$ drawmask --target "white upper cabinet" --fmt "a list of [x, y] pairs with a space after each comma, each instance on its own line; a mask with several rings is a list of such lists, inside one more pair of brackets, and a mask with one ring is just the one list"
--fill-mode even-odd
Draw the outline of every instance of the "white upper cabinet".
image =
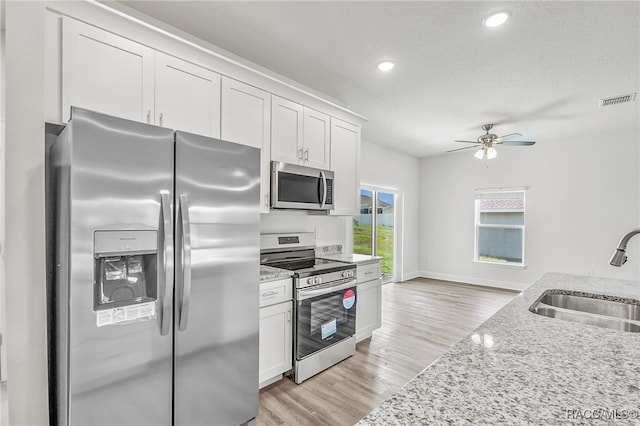
[[217, 138], [220, 138], [220, 75], [207, 69], [151, 49], [143, 45], [95, 27], [67, 18], [63, 18], [62, 103], [63, 121], [68, 120], [70, 106], [76, 106], [119, 117]]
[[221, 139], [261, 148], [261, 212], [268, 213], [270, 206], [270, 145], [271, 123], [271, 94], [262, 90], [230, 78], [222, 77], [221, 108]]
[[272, 100], [272, 121], [271, 156], [272, 160], [324, 169], [328, 169], [330, 164], [329, 158], [330, 152], [330, 116], [285, 99], [273, 95]]
[[334, 172], [335, 185], [334, 190], [334, 208], [330, 213], [334, 215], [358, 215], [360, 207], [359, 204], [359, 189], [360, 185], [359, 172], [361, 131], [360, 127], [331, 117], [331, 168]]
[[185, 131], [201, 135], [220, 138], [220, 75], [201, 67], [160, 52], [156, 52], [155, 93], [155, 124], [166, 127]]
[[[63, 15], [60, 49], [61, 67], [60, 89], [50, 88], [51, 96], [60, 96], [50, 102], [61, 107], [61, 121], [68, 121], [71, 105], [135, 121], [158, 125], [261, 148], [261, 213], [270, 212], [270, 160], [335, 171], [333, 215], [359, 215], [359, 177], [360, 127], [226, 76], [214, 72], [218, 58], [205, 58], [185, 49], [185, 56], [175, 54], [180, 49], [170, 50], [157, 34], [146, 34], [140, 43], [114, 33], [115, 29], [105, 30]], [[47, 67], [58, 69], [52, 55], [47, 55]], [[265, 87], [276, 93], [279, 88], [268, 80]], [[55, 25], [57, 19], [49, 19], [48, 26]], [[56, 29], [49, 28], [48, 35], [54, 34]], [[156, 45], [162, 46], [162, 51], [153, 49]]]
[[303, 154], [304, 164], [313, 167], [324, 169], [328, 169], [330, 165], [330, 117], [327, 115], [306, 107], [304, 109], [304, 120], [303, 124], [304, 132], [304, 147]]
[[76, 106], [132, 120], [150, 123], [153, 118], [154, 110], [154, 50], [142, 45], [100, 29], [68, 18], [63, 18], [62, 81], [62, 121], [69, 121], [70, 106]]
[[293, 164], [303, 163], [303, 106], [288, 100], [274, 95], [272, 99], [271, 160], [280, 161]]

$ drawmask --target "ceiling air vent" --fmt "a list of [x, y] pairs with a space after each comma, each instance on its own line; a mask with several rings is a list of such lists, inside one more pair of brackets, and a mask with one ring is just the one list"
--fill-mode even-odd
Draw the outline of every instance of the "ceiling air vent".
[[632, 102], [635, 100], [637, 93], [631, 93], [629, 94], [605, 98], [602, 98], [599, 103], [600, 107], [605, 107], [619, 104], [623, 103]]

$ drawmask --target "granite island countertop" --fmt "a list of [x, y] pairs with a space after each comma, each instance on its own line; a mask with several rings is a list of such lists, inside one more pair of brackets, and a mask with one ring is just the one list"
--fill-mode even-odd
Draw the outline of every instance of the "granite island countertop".
[[384, 258], [380, 256], [376, 256], [357, 254], [340, 253], [329, 255], [324, 254], [317, 256], [323, 259], [331, 260], [359, 265], [371, 264], [372, 263], [379, 262]]
[[357, 425], [470, 424], [522, 424], [547, 425], [604, 423], [596, 417], [618, 415], [615, 424], [640, 424], [640, 333], [618, 331], [540, 316], [527, 310], [546, 289], [566, 289], [636, 299], [640, 299], [640, 282], [553, 273], [548, 273], [513, 300], [360, 421]]

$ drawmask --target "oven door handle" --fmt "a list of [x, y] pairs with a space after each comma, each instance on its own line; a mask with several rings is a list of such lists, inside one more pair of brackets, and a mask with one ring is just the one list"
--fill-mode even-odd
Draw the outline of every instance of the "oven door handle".
[[299, 301], [305, 300], [314, 297], [346, 289], [353, 287], [356, 287], [357, 281], [354, 279], [345, 279], [337, 284], [333, 284], [322, 286], [317, 286], [311, 287], [307, 289], [302, 289], [298, 290], [297, 299]]

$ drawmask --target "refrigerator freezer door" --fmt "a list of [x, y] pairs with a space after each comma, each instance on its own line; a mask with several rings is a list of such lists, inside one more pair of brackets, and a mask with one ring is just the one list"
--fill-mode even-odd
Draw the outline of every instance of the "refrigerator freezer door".
[[[163, 305], [171, 306], [172, 291], [165, 291], [167, 286], [172, 286], [172, 276], [165, 280], [164, 273], [171, 270], [172, 258], [167, 262], [166, 238], [172, 238], [172, 229], [167, 233], [166, 218], [172, 214], [161, 207], [163, 197], [173, 196], [173, 131], [73, 108], [71, 120], [60, 139], [69, 145], [63, 150], [69, 158], [56, 162], [65, 165], [68, 178], [68, 198], [58, 202], [60, 222], [68, 226], [68, 262], [59, 265], [59, 277], [67, 282], [58, 281], [58, 286], [68, 286], [68, 304], [61, 301], [58, 314], [59, 330], [67, 330], [68, 336], [61, 336], [58, 370], [59, 392], [58, 398], [59, 424], [82, 425], [172, 425], [172, 332], [161, 334], [162, 324], [172, 312], [163, 309]], [[145, 237], [143, 254], [158, 266], [142, 264], [143, 255], [114, 257], [108, 279], [134, 282], [144, 277], [146, 288], [156, 287], [148, 291], [152, 301], [145, 300], [146, 314], [140, 314], [140, 301], [111, 310], [94, 307], [94, 291], [99, 280], [95, 275], [94, 263], [103, 261], [103, 254], [94, 251], [95, 233], [116, 230], [117, 241], [109, 241], [116, 250], [130, 250], [137, 254], [140, 237]], [[98, 317], [111, 314], [110, 321], [98, 327]], [[122, 321], [122, 313], [138, 319]], [[156, 235], [157, 242], [147, 240], [148, 235]], [[167, 254], [174, 257], [170, 247]]]
[[259, 274], [259, 235], [260, 153], [259, 149], [176, 131], [176, 206], [184, 210], [176, 222], [176, 289], [175, 318], [182, 317], [175, 321], [174, 419], [175, 425], [240, 424], [256, 416], [258, 404], [258, 342], [259, 320], [258, 294]]

